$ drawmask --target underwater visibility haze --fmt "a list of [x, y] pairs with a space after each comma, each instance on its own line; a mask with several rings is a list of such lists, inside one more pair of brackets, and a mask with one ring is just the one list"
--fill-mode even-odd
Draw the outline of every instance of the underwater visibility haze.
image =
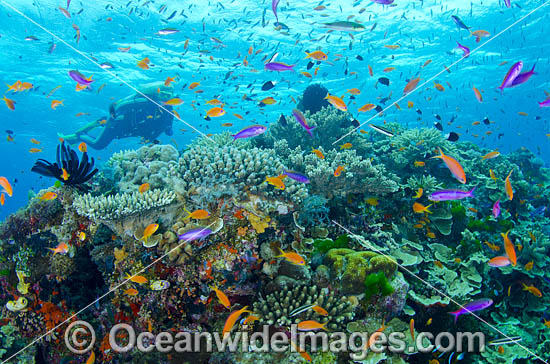
[[[0, 77], [2, 82], [0, 160], [0, 361], [8, 363], [362, 363], [545, 363], [550, 361], [550, 80], [550, 0], [324, 0], [316, 1], [268, 0], [186, 1], [164, 0], [86, 1], [76, 0], [0, 0]], [[138, 332], [241, 334], [266, 333], [288, 339], [288, 351], [254, 351], [254, 342], [231, 350], [208, 350], [207, 345], [185, 350], [117, 350], [110, 338], [126, 344], [132, 335], [110, 333], [111, 328], [124, 322]], [[375, 333], [364, 341], [352, 339], [345, 350], [316, 350], [312, 343], [299, 343], [298, 333], [325, 332], [334, 345], [334, 334]], [[435, 338], [442, 333], [455, 337], [458, 332], [481, 333], [487, 346], [464, 352], [454, 347], [448, 350]], [[69, 325], [81, 319], [94, 328], [95, 340], [86, 351], [71, 350], [65, 338], [77, 332]], [[393, 333], [401, 334], [405, 349], [377, 352], [370, 347], [377, 337]], [[150, 336], [144, 348], [158, 348], [160, 337]]]

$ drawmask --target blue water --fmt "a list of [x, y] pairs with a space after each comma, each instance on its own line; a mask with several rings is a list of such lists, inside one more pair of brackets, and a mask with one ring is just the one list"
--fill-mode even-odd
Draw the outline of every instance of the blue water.
[[[270, 1], [85, 1], [73, 0], [69, 8], [72, 17], [68, 20], [57, 7], [66, 7], [65, 1], [13, 0], [0, 3], [2, 65], [0, 77], [2, 84], [12, 84], [18, 80], [34, 83], [34, 90], [5, 96], [17, 101], [13, 112], [0, 102], [3, 137], [0, 142], [0, 175], [6, 176], [14, 185], [14, 194], [0, 210], [0, 219], [25, 205], [29, 190], [37, 191], [52, 184], [54, 180], [41, 178], [29, 171], [37, 157], [53, 161], [59, 133], [70, 133], [89, 122], [106, 115], [109, 104], [134, 92], [125, 82], [135, 87], [154, 81], [163, 81], [169, 76], [178, 78], [175, 84], [176, 95], [186, 102], [176, 109], [183, 119], [203, 133], [214, 133], [226, 130], [235, 132], [250, 124], [276, 122], [280, 113], [289, 113], [308, 84], [320, 81], [332, 94], [343, 95], [348, 88], [358, 87], [362, 92], [348, 108], [362, 122], [369, 120], [376, 112], [358, 113], [356, 109], [368, 102], [378, 104], [379, 99], [391, 95], [384, 108], [397, 101], [402, 110], [391, 107], [374, 122], [396, 121], [404, 125], [433, 127], [434, 114], [440, 114], [445, 132], [456, 131], [461, 138], [504, 153], [524, 146], [541, 157], [547, 165], [550, 161], [549, 109], [540, 109], [537, 103], [547, 99], [544, 90], [550, 90], [548, 46], [549, 7], [544, 7], [508, 29], [515, 22], [544, 3], [540, 1], [512, 1], [512, 8], [505, 8], [503, 1], [397, 1], [390, 7], [364, 1], [281, 1], [278, 7], [279, 20], [290, 28], [287, 34], [274, 28]], [[537, 73], [525, 84], [501, 93], [497, 89], [512, 63], [522, 60], [526, 72], [535, 62]], [[323, 50], [333, 64], [321, 64], [317, 75], [310, 79], [299, 73], [306, 70], [305, 50]], [[326, 32], [321, 23], [343, 20], [351, 16], [367, 28], [351, 37], [347, 32]], [[139, 147], [139, 139], [114, 140], [104, 151], [88, 150], [102, 164], [115, 151]], [[175, 142], [181, 148], [196, 136], [187, 125], [175, 119], [173, 137], [160, 136], [160, 143]], [[205, 101], [215, 97], [222, 99], [229, 107], [225, 116], [206, 122], [203, 117], [207, 109]], [[277, 52], [277, 61], [296, 65], [296, 73], [264, 72], [262, 58], [267, 59]], [[75, 69], [94, 78], [93, 90], [77, 92], [68, 72]], [[492, 36], [476, 43], [466, 30], [458, 29], [450, 15], [457, 15], [473, 30], [487, 30]], [[400, 101], [407, 79], [421, 77], [421, 83], [428, 82]], [[114, 64], [118, 80], [85, 57]], [[472, 49], [470, 57], [460, 62], [462, 54], [456, 47], [456, 40]], [[267, 80], [280, 81], [275, 88], [265, 93], [259, 90]], [[260, 108], [258, 101], [272, 95], [279, 103]], [[149, 56], [152, 66], [147, 70], [138, 69], [137, 61]], [[159, 36], [155, 32], [168, 27], [179, 29], [177, 34]], [[48, 31], [42, 29], [8, 7], [7, 2]], [[472, 85], [483, 91], [483, 104], [475, 99]], [[53, 111], [50, 105], [52, 99], [64, 100], [64, 105]], [[380, 76], [391, 79], [390, 87], [375, 83]], [[493, 124], [472, 126], [473, 121], [482, 121], [487, 116]], [[6, 141], [5, 128], [15, 133], [13, 142]], [[201, 84], [195, 91], [182, 87], [196, 81]], [[80, 27], [81, 37], [77, 44], [73, 23]], [[444, 93], [434, 89], [434, 80], [445, 87]], [[57, 85], [62, 85], [49, 99], [45, 96]], [[401, 45], [397, 50], [387, 49], [384, 45]], [[28, 153], [34, 147], [43, 149], [42, 153]], [[367, 64], [374, 69], [374, 77], [369, 76]], [[238, 120], [232, 113], [244, 115], [246, 120]], [[220, 127], [226, 121], [234, 124], [229, 128]], [[117, 47], [132, 47], [126, 54]], [[30, 138], [40, 140], [40, 145], [31, 144]], [[27, 36], [35, 36], [38, 40], [24, 41]], [[386, 67], [395, 67], [395, 71], [384, 73]], [[446, 125], [454, 114], [456, 118], [452, 125]], [[323, 4], [326, 10], [313, 10]], [[242, 100], [245, 94], [254, 101]], [[433, 61], [425, 67], [420, 67], [428, 60]], [[246, 55], [249, 66], [242, 64]], [[77, 118], [76, 113], [90, 113]], [[52, 42], [57, 46], [49, 53]], [[407, 109], [407, 101], [415, 105]], [[488, 41], [480, 50], [473, 50]], [[166, 20], [175, 10], [172, 20]], [[233, 72], [223, 84], [228, 72]], [[221, 45], [210, 37], [220, 39]], [[184, 49], [186, 39], [190, 45]]]

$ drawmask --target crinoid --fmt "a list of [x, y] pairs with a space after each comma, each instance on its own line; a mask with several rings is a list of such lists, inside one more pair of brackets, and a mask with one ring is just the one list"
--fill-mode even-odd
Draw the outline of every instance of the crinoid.
[[[98, 168], [94, 169], [94, 158], [88, 159], [87, 152], [82, 153], [82, 159], [80, 159], [75, 151], [61, 143], [57, 148], [56, 163], [51, 163], [43, 159], [38, 159], [35, 163], [31, 170], [44, 176], [55, 178], [66, 185], [71, 186], [83, 191], [87, 191], [90, 187], [86, 183], [98, 172]], [[63, 169], [67, 172], [66, 178], [63, 177], [64, 175]]]

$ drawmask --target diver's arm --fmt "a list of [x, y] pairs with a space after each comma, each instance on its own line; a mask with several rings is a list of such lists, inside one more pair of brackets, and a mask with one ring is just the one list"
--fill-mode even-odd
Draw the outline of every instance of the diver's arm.
[[102, 125], [100, 122], [102, 120], [106, 120], [107, 118], [108, 117], [103, 117], [95, 121], [91, 122], [79, 129], [75, 132], [76, 135], [83, 134], [87, 133], [87, 132], [92, 130]]

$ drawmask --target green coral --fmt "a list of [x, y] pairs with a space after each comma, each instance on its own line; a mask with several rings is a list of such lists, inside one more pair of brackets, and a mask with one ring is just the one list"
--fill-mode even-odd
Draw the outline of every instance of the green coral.
[[329, 239], [331, 238], [314, 239], [313, 243], [314, 251], [325, 254], [331, 249], [344, 248], [348, 248], [349, 244], [349, 240], [348, 236], [344, 234], [340, 236], [335, 240]]
[[35, 255], [34, 251], [29, 247], [21, 247], [17, 253], [11, 258], [16, 264], [15, 270], [18, 271], [24, 272], [26, 276], [30, 277], [31, 273], [31, 268], [29, 264], [29, 260]]
[[357, 251], [350, 249], [340, 248], [342, 249], [333, 249], [329, 251], [325, 257], [325, 263], [331, 267], [331, 273], [335, 278], [339, 278], [344, 293], [355, 294], [363, 293], [366, 277], [372, 273], [382, 272], [387, 279], [391, 280], [394, 276], [397, 270], [397, 265], [394, 259], [369, 251]]
[[364, 284], [365, 286], [365, 299], [368, 300], [375, 294], [380, 294], [384, 296], [388, 296], [394, 292], [394, 289], [389, 282], [387, 278], [383, 272], [379, 272], [375, 273], [372, 273], [366, 276]]

